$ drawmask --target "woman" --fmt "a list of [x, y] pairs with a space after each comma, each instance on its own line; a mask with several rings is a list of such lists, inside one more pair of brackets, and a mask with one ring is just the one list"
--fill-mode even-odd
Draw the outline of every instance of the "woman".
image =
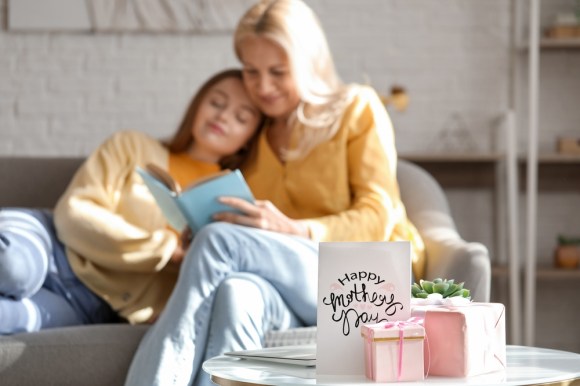
[[[390, 120], [377, 95], [368, 87], [343, 85], [336, 73], [324, 34], [313, 11], [300, 0], [276, 0], [257, 4], [244, 15], [238, 25], [234, 41], [236, 53], [243, 66], [244, 83], [251, 98], [268, 118], [255, 149], [242, 168], [257, 201], [253, 204], [229, 197], [221, 198], [222, 202], [240, 210], [242, 214], [222, 213], [215, 216], [220, 222], [207, 226], [196, 236], [187, 253], [176, 287], [164, 312], [142, 341], [130, 369], [126, 385], [209, 385], [209, 379], [200, 368], [203, 361], [226, 350], [260, 347], [267, 328], [284, 328], [296, 325], [316, 324], [317, 241], [346, 241], [409, 240], [413, 241], [415, 276], [422, 277], [422, 243], [415, 229], [408, 221], [399, 195], [395, 172], [397, 158]], [[252, 298], [234, 289], [253, 288]], [[225, 304], [236, 304], [231, 313]]]
[[103, 143], [83, 164], [55, 208], [54, 221], [51, 212], [5, 208], [0, 211], [0, 335], [59, 326], [115, 321], [117, 314], [133, 323], [152, 322], [162, 310], [173, 288], [184, 252], [177, 232], [170, 228], [153, 198], [135, 171], [135, 167], [153, 163], [165, 169], [184, 186], [198, 178], [216, 172], [223, 167], [237, 167], [248, 151], [248, 143], [255, 135], [262, 119], [260, 112], [250, 100], [242, 84], [242, 76], [240, 70], [228, 70], [216, 74], [205, 83], [193, 99], [177, 132], [168, 143], [163, 143], [144, 134], [131, 131], [119, 132]]

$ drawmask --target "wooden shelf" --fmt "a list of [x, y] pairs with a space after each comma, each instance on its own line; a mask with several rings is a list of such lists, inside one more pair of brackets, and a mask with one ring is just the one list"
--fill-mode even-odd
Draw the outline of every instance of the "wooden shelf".
[[[580, 269], [570, 269], [558, 268], [548, 265], [538, 265], [536, 268], [536, 278], [539, 280], [567, 280], [580, 279]], [[492, 276], [499, 278], [507, 278], [509, 275], [509, 271], [507, 265], [492, 265]]]
[[571, 164], [580, 163], [580, 155], [573, 155], [554, 153], [546, 153], [538, 155], [538, 162], [545, 164]]
[[404, 152], [399, 154], [400, 158], [413, 162], [419, 162], [423, 163], [427, 162], [438, 163], [492, 163], [503, 159], [504, 155], [500, 153], [409, 153]]
[[[504, 160], [506, 155], [499, 153], [439, 153], [402, 152], [398, 155], [402, 159], [419, 163], [492, 163]], [[538, 162], [542, 164], [580, 164], [580, 155], [573, 155], [554, 153], [543, 153], [538, 155]], [[518, 163], [526, 163], [528, 158], [524, 155], [518, 156]]]
[[580, 49], [580, 38], [541, 38], [540, 41], [540, 49], [563, 49], [576, 48]]
[[[580, 38], [542, 38], [539, 42], [539, 48], [543, 50], [551, 50], [570, 49], [574, 50], [576, 49], [580, 49]], [[521, 45], [519, 49], [522, 52], [527, 52], [529, 49], [529, 43], [526, 42]]]

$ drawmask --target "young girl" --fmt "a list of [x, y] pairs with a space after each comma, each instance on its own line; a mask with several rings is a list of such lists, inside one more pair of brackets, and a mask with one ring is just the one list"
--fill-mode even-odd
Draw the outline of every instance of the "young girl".
[[241, 165], [262, 120], [261, 114], [245, 93], [240, 70], [229, 70], [216, 74], [205, 83], [193, 99], [178, 130], [171, 140], [165, 143], [135, 131], [124, 131], [113, 135], [98, 148], [79, 169], [55, 208], [54, 216], [48, 211], [7, 208], [0, 210], [0, 335], [68, 325], [111, 322], [116, 320], [118, 315], [132, 323], [146, 323], [154, 320], [163, 308], [173, 288], [184, 252], [177, 232], [169, 227], [154, 200], [135, 171], [135, 167], [153, 163], [164, 168], [183, 186], [222, 168], [234, 168]]

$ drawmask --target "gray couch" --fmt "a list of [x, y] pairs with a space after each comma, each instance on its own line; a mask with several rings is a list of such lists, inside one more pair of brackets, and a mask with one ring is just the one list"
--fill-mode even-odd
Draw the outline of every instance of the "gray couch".
[[[50, 329], [39, 332], [0, 337], [0, 385], [24, 385], [81, 385], [85, 386], [122, 385], [134, 351], [146, 330], [146, 326], [132, 326], [125, 324], [113, 324]], [[464, 281], [476, 301], [489, 301], [491, 274], [489, 254], [486, 247], [478, 243], [464, 241], [457, 232], [443, 191], [434, 179], [420, 167], [401, 160], [398, 167], [398, 176], [402, 197], [410, 218], [417, 227], [425, 242], [428, 255], [426, 278], [444, 277]], [[15, 206], [52, 208], [82, 160], [79, 158], [46, 158], [0, 157], [0, 207]], [[288, 331], [269, 334], [266, 345], [279, 345], [285, 342], [300, 342], [293, 337], [300, 335], [300, 331]], [[304, 339], [312, 339], [314, 335], [311, 328]]]

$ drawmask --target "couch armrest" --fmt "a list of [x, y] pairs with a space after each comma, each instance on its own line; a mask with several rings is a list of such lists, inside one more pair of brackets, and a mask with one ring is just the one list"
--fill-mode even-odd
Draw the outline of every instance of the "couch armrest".
[[424, 240], [428, 254], [426, 272], [426, 278], [431, 280], [435, 278], [453, 278], [458, 281], [465, 281], [465, 288], [470, 289], [472, 300], [480, 302], [490, 302], [490, 295], [491, 267], [487, 248], [483, 244], [476, 242], [470, 242], [460, 239], [433, 239], [427, 236], [423, 238]]
[[480, 243], [466, 241], [461, 238], [451, 215], [447, 199], [441, 187], [433, 177], [420, 167], [407, 161], [399, 160], [399, 165], [397, 171], [402, 200], [405, 205], [409, 219], [417, 228], [424, 241], [427, 254], [427, 263], [425, 275], [425, 279], [446, 278], [465, 282], [465, 287], [471, 290], [472, 299], [481, 302], [488, 302], [490, 298], [491, 276], [491, 267], [488, 249]]

